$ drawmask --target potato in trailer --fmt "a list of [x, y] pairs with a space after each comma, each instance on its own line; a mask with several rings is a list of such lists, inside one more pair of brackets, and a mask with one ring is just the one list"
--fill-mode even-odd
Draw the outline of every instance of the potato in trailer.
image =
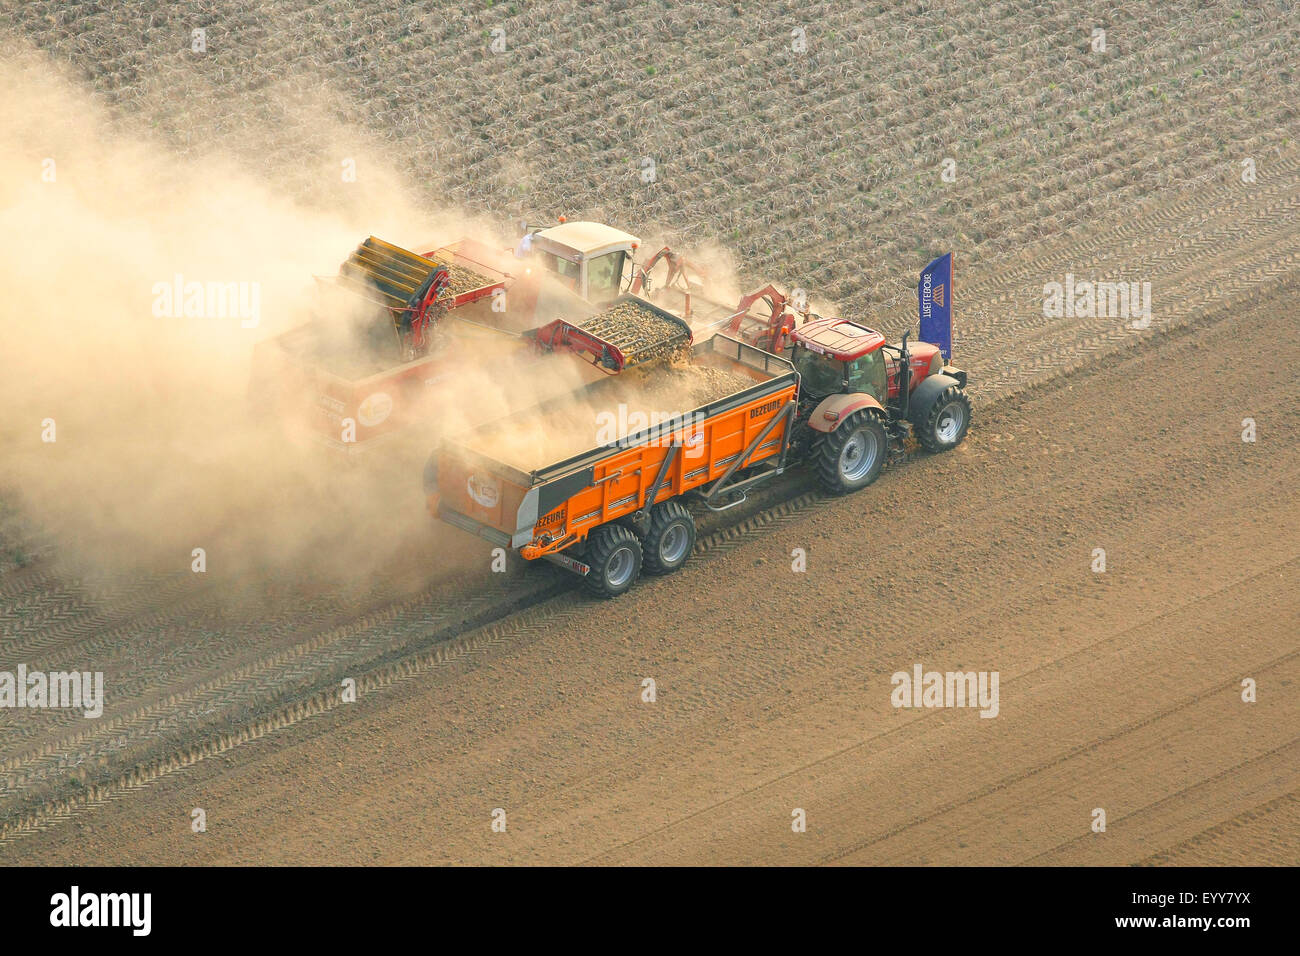
[[[605, 445], [526, 472], [480, 449], [488, 430], [512, 423], [546, 428], [549, 408], [565, 400], [554, 400], [443, 442], [426, 467], [425, 483], [431, 513], [496, 545], [516, 549], [527, 559], [547, 558], [583, 576], [592, 592], [611, 598], [628, 590], [642, 571], [664, 574], [678, 569], [691, 553], [695, 537], [694, 519], [678, 498], [696, 492], [709, 507], [720, 509], [738, 504], [748, 488], [783, 471], [798, 394], [798, 375], [787, 361], [722, 335], [692, 348], [692, 364], [729, 371], [753, 384]], [[580, 396], [598, 405], [601, 392], [614, 388], [615, 378], [580, 389]]]

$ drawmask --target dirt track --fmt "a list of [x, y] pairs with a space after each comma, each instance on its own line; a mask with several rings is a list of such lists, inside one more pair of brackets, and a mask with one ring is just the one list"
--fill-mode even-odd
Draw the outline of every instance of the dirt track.
[[[1300, 412], [1293, 380], [1300, 344], [1289, 309], [1295, 283], [1251, 308], [1151, 342], [1126, 357], [999, 404], [957, 454], [916, 460], [886, 475], [868, 495], [788, 506], [758, 531], [698, 557], [689, 570], [606, 605], [565, 593], [495, 630], [489, 639], [378, 692], [111, 799], [3, 847], [4, 859], [47, 862], [402, 862], [1297, 863], [1298, 676], [1299, 455], [1290, 424]], [[917, 664], [936, 670], [997, 670], [1001, 676], [1001, 716], [982, 721], [973, 710], [893, 710], [889, 675]], [[209, 833], [188, 834], [190, 807], [207, 810]], [[1258, 680], [1259, 703], [1240, 701], [1241, 678]], [[791, 548], [808, 550], [808, 573], [790, 572]], [[1257, 418], [1259, 442], [1241, 442], [1241, 418]], [[793, 807], [808, 811], [808, 834], [790, 832]], [[643, 677], [658, 682], [658, 703], [639, 702]], [[1109, 814], [1104, 836], [1088, 830], [1095, 806]], [[508, 834], [490, 832], [490, 813], [507, 810]], [[1094, 547], [1106, 548], [1107, 572], [1090, 570]]]

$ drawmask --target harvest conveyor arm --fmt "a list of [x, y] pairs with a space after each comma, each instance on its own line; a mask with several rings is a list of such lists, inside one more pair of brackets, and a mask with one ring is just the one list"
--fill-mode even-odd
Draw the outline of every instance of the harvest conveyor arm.
[[634, 296], [626, 295], [619, 297], [610, 308], [588, 319], [580, 326], [560, 318], [526, 334], [540, 347], [550, 351], [564, 349], [588, 356], [592, 363], [611, 373], [673, 354], [690, 345], [692, 338], [691, 329], [683, 320]]
[[371, 236], [354, 250], [340, 268], [335, 283], [388, 310], [404, 349], [419, 355], [427, 345], [426, 333], [430, 325], [446, 310], [475, 301], [502, 287], [504, 276], [489, 277], [468, 266], [417, 254]]

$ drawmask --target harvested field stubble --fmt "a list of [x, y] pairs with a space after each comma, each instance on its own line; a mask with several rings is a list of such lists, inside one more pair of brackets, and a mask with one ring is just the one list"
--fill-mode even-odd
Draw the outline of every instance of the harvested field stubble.
[[[903, 314], [883, 306], [908, 300], [913, 270], [931, 253], [960, 250], [962, 275], [973, 276], [1003, 254], [1091, 222], [1127, 217], [1157, 191], [1237, 176], [1244, 157], [1261, 168], [1296, 134], [1295, 50], [1300, 48], [1300, 21], [1293, 4], [1187, 0], [1133, 0], [1085, 14], [1073, 0], [997, 4], [695, 3], [653, 0], [607, 11], [595, 21], [581, 0], [503, 5], [398, 5], [365, 0], [329, 5], [293, 0], [251, 7], [191, 1], [113, 5], [111, 14], [47, 1], [7, 5], [8, 33], [75, 65], [125, 124], [160, 134], [183, 154], [227, 153], [245, 158], [289, 193], [350, 206], [377, 169], [359, 162], [357, 184], [339, 183], [338, 161], [370, 145], [428, 200], [453, 203], [500, 220], [559, 215], [607, 220], [687, 249], [722, 243], [743, 263], [742, 286], [777, 278], [837, 303], [843, 312], [884, 315], [896, 332]], [[207, 52], [195, 55], [177, 43], [197, 22], [207, 25]], [[491, 29], [505, 30], [506, 51], [490, 52]], [[805, 29], [807, 50], [792, 49], [790, 30]], [[1094, 26], [1106, 31], [1105, 52], [1092, 49]], [[643, 158], [655, 161], [653, 182], [640, 178]], [[955, 161], [955, 180], [940, 179], [944, 159]], [[646, 95], [647, 67], [653, 67], [654, 95]]]

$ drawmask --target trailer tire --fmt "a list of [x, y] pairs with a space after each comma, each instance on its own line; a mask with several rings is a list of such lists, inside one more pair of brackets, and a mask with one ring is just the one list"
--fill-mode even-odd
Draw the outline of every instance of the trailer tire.
[[876, 480], [888, 456], [888, 438], [883, 424], [878, 416], [864, 409], [852, 414], [821, 441], [817, 456], [817, 468], [820, 481], [827, 491], [837, 495], [849, 493], [865, 487]]
[[937, 453], [955, 448], [964, 438], [971, 422], [971, 404], [963, 389], [953, 384], [936, 395], [929, 407], [920, 411], [913, 419], [913, 429], [917, 439], [927, 451]]
[[595, 530], [590, 536], [585, 561], [592, 570], [583, 578], [587, 591], [604, 598], [617, 597], [630, 589], [637, 579], [642, 567], [643, 553], [641, 542], [634, 533], [622, 525], [606, 524]]
[[695, 521], [689, 510], [680, 502], [674, 499], [656, 505], [651, 509], [649, 527], [643, 541], [644, 549], [643, 568], [646, 573], [659, 575], [671, 573], [679, 569], [691, 555], [696, 537]]

